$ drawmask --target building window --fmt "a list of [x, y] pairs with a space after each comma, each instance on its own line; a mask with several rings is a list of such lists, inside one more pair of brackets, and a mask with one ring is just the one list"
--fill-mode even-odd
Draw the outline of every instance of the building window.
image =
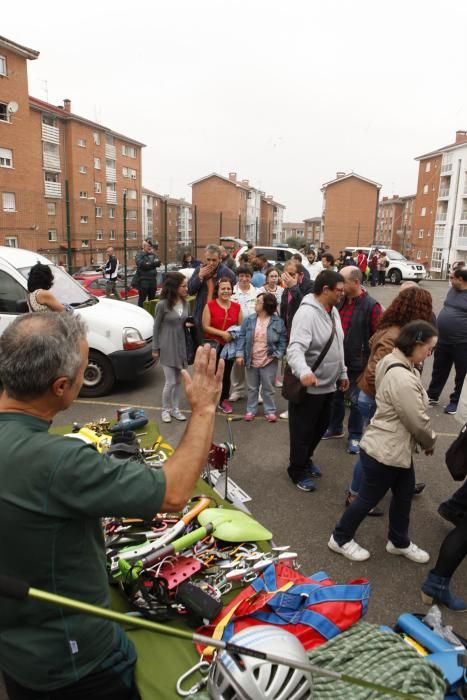
[[122, 155], [133, 158], [136, 158], [137, 153], [136, 152], [136, 147], [124, 144], [122, 146]]
[[426, 215], [426, 207], [422, 207], [420, 212], [420, 216], [422, 216], [422, 217]]
[[18, 241], [17, 237], [12, 236], [8, 236], [6, 237], [5, 238], [5, 245], [8, 247], [17, 248], [18, 246]]
[[87, 199], [88, 195], [87, 191], [80, 191], [79, 196], [82, 199]]
[[97, 157], [94, 157], [94, 168], [97, 169], [101, 169], [101, 159]]
[[116, 191], [116, 183], [114, 182], [107, 182], [106, 185], [107, 191], [117, 192]]
[[101, 229], [96, 229], [96, 240], [98, 241], [102, 241], [103, 239], [103, 230]]
[[0, 75], [6, 76], [7, 74], [7, 64], [6, 59], [4, 56], [0, 56]]
[[116, 233], [114, 229], [110, 229], [112, 230], [109, 230], [109, 240], [116, 240]]
[[9, 192], [3, 192], [2, 195], [3, 211], [8, 212], [15, 212], [16, 208], [15, 193]]
[[13, 159], [12, 150], [3, 148], [0, 148], [0, 167], [8, 168], [12, 168], [13, 166]]
[[115, 140], [113, 136], [109, 134], [106, 134], [106, 143], [109, 145], [114, 145]]
[[86, 174], [87, 172], [87, 167], [83, 165], [80, 165], [79, 168], [79, 172], [82, 174]]
[[137, 199], [137, 191], [132, 189], [127, 189], [123, 191], [126, 192], [127, 198], [128, 199]]
[[96, 218], [101, 218], [103, 214], [103, 210], [102, 207], [98, 206], [95, 209], [95, 214]]
[[417, 260], [421, 260], [422, 256], [422, 252], [421, 250], [417, 250], [416, 258]]
[[108, 210], [108, 217], [111, 218], [115, 218], [115, 207], [109, 207]]
[[423, 188], [423, 194], [428, 194], [429, 190], [429, 188], [428, 184], [425, 184]]
[[47, 214], [51, 216], [52, 216], [56, 215], [56, 203], [54, 202], [47, 202]]
[[127, 210], [127, 219], [130, 220], [136, 220], [137, 218], [137, 211], [133, 209], [129, 210]]
[[7, 106], [7, 104], [5, 103], [0, 102], [0, 121], [9, 122], [9, 114]]
[[81, 243], [81, 247], [85, 248], [89, 247], [89, 239], [82, 239]]
[[418, 234], [418, 238], [421, 239], [424, 237], [424, 231], [423, 229], [419, 229]]
[[136, 240], [137, 238], [137, 232], [135, 231], [127, 231], [127, 240]]
[[95, 182], [94, 187], [95, 194], [100, 194], [102, 191], [102, 186], [101, 182]]
[[100, 134], [97, 132], [93, 132], [93, 141], [94, 145], [100, 145]]
[[86, 140], [83, 138], [78, 138], [77, 142], [79, 147], [86, 147]]
[[48, 241], [51, 242], [56, 242], [57, 240], [57, 230], [55, 229], [49, 229], [48, 232]]
[[123, 177], [134, 179], [138, 178], [137, 177], [137, 172], [134, 168], [123, 167], [122, 169], [122, 173]]
[[46, 171], [44, 174], [44, 178], [45, 182], [50, 182], [59, 183], [60, 181], [60, 177], [58, 172], [52, 172]]
[[467, 224], [461, 224], [459, 227], [459, 238], [467, 238]]
[[432, 255], [432, 257], [431, 268], [435, 270], [441, 270], [442, 262], [442, 248], [433, 248]]
[[430, 172], [431, 168], [431, 164], [430, 161], [427, 161], [425, 165], [425, 172]]
[[83, 224], [87, 224], [88, 222], [88, 216], [86, 215], [81, 215], [80, 218], [80, 223]]

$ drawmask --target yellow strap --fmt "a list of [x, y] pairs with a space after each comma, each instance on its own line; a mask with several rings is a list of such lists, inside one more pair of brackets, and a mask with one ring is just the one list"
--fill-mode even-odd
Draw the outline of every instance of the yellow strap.
[[[228, 625], [236, 610], [246, 599], [243, 599], [234, 606], [231, 609], [219, 622], [216, 626], [212, 635], [212, 639], [219, 640], [222, 638], [226, 626]], [[276, 594], [287, 590], [297, 582], [294, 581], [288, 581], [281, 587], [274, 592], [270, 592], [272, 597]], [[209, 646], [203, 652], [203, 657], [210, 656], [214, 653], [215, 647]]]

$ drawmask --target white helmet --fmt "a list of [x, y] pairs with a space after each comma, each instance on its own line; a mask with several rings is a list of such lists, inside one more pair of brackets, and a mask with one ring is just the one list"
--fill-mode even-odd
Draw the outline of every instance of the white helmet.
[[262, 625], [248, 628], [234, 635], [230, 641], [234, 644], [278, 656], [285, 656], [284, 665], [251, 656], [224, 650], [220, 652], [211, 667], [207, 686], [211, 700], [259, 700], [263, 698], [270, 700], [307, 700], [312, 697], [312, 684], [311, 673], [287, 666], [285, 659], [307, 664], [308, 660], [305, 650], [297, 638], [289, 632], [276, 626]]

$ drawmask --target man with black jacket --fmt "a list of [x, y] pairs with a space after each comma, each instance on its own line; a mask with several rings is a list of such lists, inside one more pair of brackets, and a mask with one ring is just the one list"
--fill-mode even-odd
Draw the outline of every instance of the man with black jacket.
[[[346, 266], [341, 269], [341, 274], [344, 278], [344, 286], [345, 296], [338, 306], [339, 313], [344, 334], [344, 354], [350, 385], [347, 393], [351, 403], [348, 425], [349, 436], [346, 450], [351, 454], [358, 454], [360, 450], [359, 445], [363, 430], [363, 420], [358, 407], [358, 397], [359, 389], [357, 385], [357, 380], [367, 363], [370, 353], [369, 340], [376, 330], [377, 325], [382, 312], [381, 305], [362, 288], [362, 272], [357, 266]], [[345, 398], [343, 392], [337, 391], [334, 397], [330, 423], [322, 439], [339, 438], [344, 437], [343, 423], [345, 414]]]
[[232, 282], [232, 287], [236, 282], [236, 278], [234, 273], [225, 265], [221, 261], [221, 247], [214, 244], [209, 244], [205, 250], [205, 262], [196, 268], [188, 283], [188, 290], [190, 295], [196, 295], [195, 307], [193, 316], [198, 328], [201, 328], [201, 321], [204, 308], [207, 302], [212, 300], [216, 285], [221, 278], [229, 278]]
[[137, 286], [139, 294], [138, 302], [138, 306], [143, 307], [143, 303], [146, 299], [151, 300], [155, 298], [157, 282], [157, 269], [161, 264], [160, 260], [154, 252], [152, 241], [148, 239], [143, 242], [143, 250], [138, 253], [135, 259], [137, 270]]
[[121, 299], [119, 292], [116, 285], [118, 276], [118, 271], [119, 263], [115, 255], [112, 246], [107, 249], [108, 260], [102, 269], [106, 283], [106, 296], [109, 297], [113, 295], [118, 299]]

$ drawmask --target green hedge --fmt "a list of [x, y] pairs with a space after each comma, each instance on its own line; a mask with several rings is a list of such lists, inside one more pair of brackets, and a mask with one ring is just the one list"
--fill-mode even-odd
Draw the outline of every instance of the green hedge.
[[[157, 298], [152, 300], [147, 300], [143, 302], [144, 308], [154, 317], [155, 313], [155, 309], [157, 304], [160, 300]], [[194, 309], [194, 303], [197, 296], [188, 296], [187, 298], [188, 304], [189, 302], [190, 313], [192, 316]]]

